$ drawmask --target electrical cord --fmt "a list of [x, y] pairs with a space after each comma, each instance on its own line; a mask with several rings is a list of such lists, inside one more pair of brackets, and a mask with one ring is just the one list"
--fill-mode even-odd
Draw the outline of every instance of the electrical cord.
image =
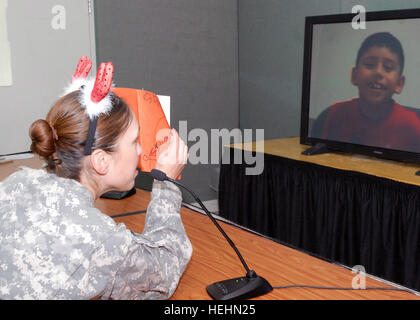
[[[202, 209], [202, 208], [193, 204], [191, 204], [186, 202], [182, 202], [182, 206], [187, 208], [190, 209], [194, 208], [199, 210], [193, 210], [199, 213], [203, 214]], [[217, 214], [215, 213], [210, 211], [211, 214], [213, 215]]]
[[130, 212], [118, 214], [115, 214], [110, 216], [111, 218], [115, 218], [127, 216], [139, 214], [145, 213], [148, 211], [146, 210], [139, 210], [141, 211]]
[[284, 286], [273, 286], [272, 285], [273, 289], [277, 289], [298, 288], [304, 288], [317, 289], [338, 290], [389, 290], [402, 291], [417, 295], [415, 292], [409, 289], [393, 287], [367, 287], [363, 288], [337, 287], [311, 286], [313, 285], [288, 285]]

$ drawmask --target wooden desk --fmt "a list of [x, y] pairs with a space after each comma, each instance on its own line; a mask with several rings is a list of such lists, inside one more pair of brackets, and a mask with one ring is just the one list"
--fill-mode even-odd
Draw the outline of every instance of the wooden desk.
[[37, 169], [41, 167], [43, 163], [38, 157], [34, 157], [34, 158], [18, 160], [14, 160], [9, 162], [4, 163], [0, 163], [0, 182], [12, 173], [16, 171], [18, 167], [23, 166], [24, 166]]
[[[351, 287], [352, 280], [355, 275], [351, 270], [324, 261], [225, 223], [220, 221], [222, 227], [238, 247], [249, 267], [268, 280], [272, 286], [280, 286], [296, 284], [337, 287]], [[236, 255], [226, 241], [207, 216], [182, 207], [181, 214], [185, 228], [193, 247], [193, 256], [172, 299], [179, 300], [203, 300], [210, 299], [206, 291], [206, 286], [215, 282], [245, 275], [245, 271]], [[363, 291], [359, 290], [351, 291], [309, 289], [299, 288], [290, 288], [288, 289], [274, 289], [271, 293], [257, 298], [266, 300], [281, 299], [420, 299], [420, 297], [405, 292], [372, 290]], [[119, 200], [98, 199], [95, 206], [108, 215], [119, 214], [123, 211], [132, 212], [145, 209], [150, 199], [150, 193], [137, 189], [136, 194], [127, 199]], [[145, 214], [137, 214], [114, 219], [120, 223], [125, 223], [129, 229], [141, 233], [144, 225]], [[372, 279], [367, 279], [366, 286], [388, 286], [383, 283]]]
[[[334, 153], [306, 156], [300, 153], [310, 147], [301, 145], [298, 137], [264, 141], [264, 172], [257, 176], [245, 176], [245, 164], [222, 164], [220, 174], [219, 197], [219, 212], [224, 218], [290, 245], [351, 267], [358, 265], [365, 266], [366, 272], [420, 291], [420, 252], [417, 247], [420, 241], [420, 177], [415, 175], [419, 166], [357, 155]], [[231, 146], [231, 154], [235, 148], [249, 152], [255, 150], [255, 142]]]
[[[280, 286], [298, 284], [335, 287], [351, 287], [354, 274], [350, 270], [314, 257], [225, 223], [220, 222], [223, 228], [235, 243], [241, 252], [249, 267], [265, 278], [273, 286]], [[181, 279], [178, 287], [171, 299], [185, 300], [210, 299], [206, 291], [206, 286], [215, 282], [246, 275], [238, 258], [208, 217], [188, 209], [182, 207], [181, 214], [186, 230], [194, 249], [192, 258], [184, 274]], [[420, 297], [406, 292], [374, 290], [327, 290], [300, 288], [289, 288], [287, 289], [275, 289], [270, 293], [256, 298], [265, 300], [284, 299], [319, 299], [359, 299], [416, 299], [420, 301]], [[138, 211], [146, 209], [150, 198], [150, 193], [137, 188], [136, 194], [128, 198], [121, 200], [98, 199], [95, 203], [96, 207], [106, 214], [110, 216], [123, 213]], [[129, 229], [141, 233], [144, 226], [145, 214], [135, 214], [114, 219], [119, 223], [124, 223]], [[33, 161], [14, 161], [14, 169], [23, 164], [36, 168], [40, 166], [39, 160], [33, 159]], [[370, 278], [366, 278], [366, 287], [389, 287], [389, 285]], [[3, 168], [0, 164], [0, 177], [5, 177], [4, 172], [10, 172], [11, 167]]]

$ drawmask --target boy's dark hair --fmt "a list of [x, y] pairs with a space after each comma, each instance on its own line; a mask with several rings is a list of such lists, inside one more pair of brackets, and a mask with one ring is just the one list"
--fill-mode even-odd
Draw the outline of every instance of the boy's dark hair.
[[404, 64], [404, 55], [402, 46], [399, 40], [389, 32], [379, 32], [371, 35], [366, 38], [359, 49], [356, 60], [356, 66], [358, 66], [361, 56], [370, 48], [374, 46], [382, 47], [386, 47], [395, 54], [397, 55], [399, 61], [400, 69], [400, 73], [403, 74]]

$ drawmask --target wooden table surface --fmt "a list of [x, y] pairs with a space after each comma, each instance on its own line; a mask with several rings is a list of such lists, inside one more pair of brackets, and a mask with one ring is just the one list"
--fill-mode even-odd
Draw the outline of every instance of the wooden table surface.
[[[219, 223], [238, 247], [249, 267], [265, 279], [273, 286], [298, 285], [306, 285], [336, 287], [352, 287], [352, 282], [356, 274], [346, 268], [314, 257], [305, 253], [264, 238], [224, 222]], [[198, 299], [202, 300], [211, 299], [206, 290], [206, 286], [218, 281], [244, 276], [245, 270], [233, 250], [208, 217], [183, 207], [181, 213], [185, 228], [193, 246], [193, 253], [192, 258], [181, 279], [178, 287], [171, 299], [194, 300]], [[420, 300], [420, 296], [406, 292], [385, 290], [328, 290], [304, 288], [288, 288], [286, 289], [275, 289], [271, 292], [255, 299], [320, 300], [328, 299], [335, 300], [341, 299], [348, 300], [373, 299], [377, 300], [392, 299], [415, 299]], [[121, 200], [98, 199], [95, 203], [96, 207], [106, 214], [113, 215], [142, 210], [146, 209], [150, 198], [150, 193], [137, 188], [136, 194], [128, 198]], [[0, 164], [0, 181], [15, 170], [18, 166], [23, 165], [35, 168], [40, 167], [41, 163], [38, 159], [14, 161], [6, 164]], [[144, 225], [145, 213], [114, 218], [117, 223], [124, 223], [129, 229], [141, 233]], [[366, 282], [366, 287], [390, 287], [390, 285], [367, 277]]]
[[[352, 287], [352, 282], [356, 274], [346, 268], [325, 261], [241, 229], [235, 226], [222, 222], [218, 222], [236, 245], [250, 268], [263, 277], [273, 286], [281, 286], [301, 284], [316, 286], [341, 287]], [[245, 276], [245, 271], [239, 259], [221, 234], [207, 216], [182, 207], [181, 214], [186, 231], [193, 246], [193, 256], [172, 298], [182, 300], [211, 299], [206, 290], [206, 286], [218, 281]], [[267, 300], [280, 299], [295, 300], [308, 299], [321, 300], [332, 299], [355, 300], [370, 299], [378, 300], [389, 299], [420, 299], [420, 297], [406, 292], [384, 290], [334, 290], [299, 288], [289, 288], [285, 289], [274, 289], [271, 293], [255, 298]], [[136, 194], [124, 200], [116, 200], [100, 199], [96, 201], [96, 207], [110, 216], [127, 212], [135, 212], [146, 208], [150, 198], [150, 193], [137, 188]], [[126, 224], [129, 229], [141, 233], [144, 225], [145, 213], [116, 218], [115, 221]], [[391, 287], [389, 285], [367, 277], [366, 282], [366, 287]]]
[[[300, 137], [287, 138], [268, 140], [264, 140], [264, 153], [285, 158], [312, 163], [333, 168], [344, 170], [354, 171], [409, 184], [420, 186], [420, 176], [416, 176], [416, 172], [420, 170], [420, 164], [406, 163], [396, 161], [381, 159], [364, 155], [349, 153], [330, 152], [323, 154], [309, 156], [300, 154], [311, 146], [300, 144]], [[250, 151], [256, 151], [256, 142], [249, 142], [251, 143], [236, 144], [230, 145], [234, 148]]]

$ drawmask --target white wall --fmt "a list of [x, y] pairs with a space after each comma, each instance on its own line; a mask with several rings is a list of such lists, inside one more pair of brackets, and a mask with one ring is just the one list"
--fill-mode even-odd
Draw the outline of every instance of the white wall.
[[10, 44], [12, 85], [0, 86], [1, 115], [0, 120], [0, 155], [29, 151], [30, 141], [28, 134], [29, 127], [32, 122], [45, 116], [66, 85], [70, 81], [80, 56], [85, 54], [95, 62], [91, 72], [95, 72], [96, 68], [93, 10], [89, 14], [88, 0], [44, 0], [40, 1], [26, 0], [8, 0], [6, 10], [7, 38]]

